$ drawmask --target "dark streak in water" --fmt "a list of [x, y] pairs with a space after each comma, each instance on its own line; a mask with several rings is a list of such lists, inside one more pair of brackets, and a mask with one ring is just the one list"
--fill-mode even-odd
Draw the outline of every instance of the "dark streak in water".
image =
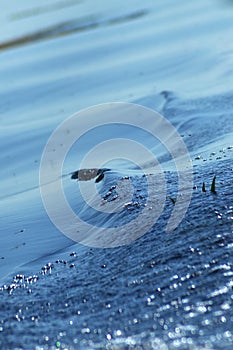
[[46, 6], [42, 6], [36, 7], [12, 14], [9, 18], [9, 20], [14, 21], [20, 20], [31, 17], [37, 16], [42, 14], [51, 12], [79, 4], [79, 3], [83, 2], [83, 0], [77, 1], [79, 0], [69, 0], [71, 1], [65, 0], [67, 1], [60, 1], [55, 4], [50, 4]]
[[118, 17], [101, 21], [95, 16], [84, 18], [74, 21], [63, 22], [58, 24], [36, 32], [11, 40], [6, 42], [0, 43], [0, 50], [3, 50], [17, 46], [24, 45], [34, 42], [63, 36], [77, 32], [81, 32], [94, 29], [98, 27], [110, 26], [137, 19], [147, 14], [147, 10], [140, 10], [142, 11], [137, 11], [133, 13]]

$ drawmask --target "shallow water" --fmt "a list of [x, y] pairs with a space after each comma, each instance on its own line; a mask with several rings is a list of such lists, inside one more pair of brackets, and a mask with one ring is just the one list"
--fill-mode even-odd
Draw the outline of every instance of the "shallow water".
[[[232, 287], [233, 283], [233, 190], [232, 186], [233, 176], [233, 95], [232, 91], [233, 73], [232, 19], [233, 11], [232, 1], [196, 1], [192, 3], [180, 1], [175, 6], [173, 1], [139, 1], [115, 2], [99, 1], [94, 9], [92, 1], [53, 1], [49, 4], [45, 1], [13, 2], [14, 6], [3, 4], [0, 16], [2, 27], [0, 42], [0, 111], [1, 177], [0, 277], [1, 287], [0, 324], [0, 349], [104, 349], [232, 349], [233, 341]], [[194, 185], [191, 202], [187, 214], [176, 230], [167, 235], [165, 228], [174, 206], [172, 199], [177, 196], [177, 174], [170, 166], [170, 156], [164, 147], [160, 147], [134, 129], [118, 128], [119, 135], [142, 141], [156, 156], [165, 171], [167, 194], [163, 212], [158, 221], [148, 233], [130, 244], [110, 249], [91, 248], [74, 242], [59, 232], [49, 219], [42, 204], [39, 186], [39, 168], [42, 152], [50, 134], [66, 118], [83, 108], [112, 101], [135, 102], [158, 111], [174, 125], [187, 146], [193, 163]], [[97, 214], [80, 200], [77, 182], [70, 179], [70, 174], [78, 169], [80, 159], [95, 144], [115, 133], [115, 129], [95, 130], [72, 149], [63, 166], [63, 185], [70, 204], [84, 219], [98, 226], [122, 224], [137, 216], [143, 208], [146, 198], [145, 179], [139, 171], [133, 171], [130, 164], [114, 163], [112, 169], [97, 186], [102, 197], [111, 200], [116, 192], [109, 195], [109, 189], [127, 175], [138, 192], [132, 203], [116, 215]], [[209, 190], [214, 176], [216, 176], [216, 195]], [[206, 186], [206, 192], [202, 191], [203, 180]], [[147, 222], [141, 221], [142, 231]]]

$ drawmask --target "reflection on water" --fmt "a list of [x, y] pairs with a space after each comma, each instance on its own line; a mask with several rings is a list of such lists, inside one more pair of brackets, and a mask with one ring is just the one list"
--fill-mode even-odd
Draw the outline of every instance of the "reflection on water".
[[54, 12], [57, 10], [62, 9], [67, 7], [71, 7], [78, 4], [79, 3], [83, 2], [83, 0], [68, 0], [64, 1], [56, 1], [52, 4], [46, 4], [43, 6], [36, 6], [28, 9], [22, 10], [20, 9], [16, 12], [11, 13], [9, 16], [9, 20], [15, 21], [24, 19], [28, 17], [31, 17], [38, 16], [45, 13]]
[[147, 11], [138, 11], [126, 15], [103, 20], [97, 16], [92, 15], [92, 16], [71, 21], [67, 22], [59, 23], [53, 26], [45, 28], [39, 31], [28, 34], [22, 37], [17, 38], [6, 42], [0, 43], [0, 51], [11, 47], [18, 46], [41, 40], [49, 39], [71, 34], [77, 32], [79, 32], [96, 29], [95, 28], [108, 26], [126, 22], [127, 23], [132, 20], [139, 18], [145, 15]]

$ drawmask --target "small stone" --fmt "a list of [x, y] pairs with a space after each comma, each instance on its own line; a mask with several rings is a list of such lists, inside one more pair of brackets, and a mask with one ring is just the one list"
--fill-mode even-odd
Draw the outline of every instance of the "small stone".
[[113, 193], [109, 191], [109, 192], [106, 193], [103, 197], [104, 200], [108, 198], [108, 197]]
[[71, 251], [70, 256], [76, 257], [77, 253], [76, 255], [76, 252], [72, 252]]

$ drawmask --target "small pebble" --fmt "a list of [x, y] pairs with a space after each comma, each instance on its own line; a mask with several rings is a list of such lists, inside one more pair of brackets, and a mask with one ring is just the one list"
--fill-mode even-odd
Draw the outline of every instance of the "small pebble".
[[72, 252], [71, 251], [70, 256], [72, 256], [76, 257], [77, 253], [76, 255], [76, 252]]

